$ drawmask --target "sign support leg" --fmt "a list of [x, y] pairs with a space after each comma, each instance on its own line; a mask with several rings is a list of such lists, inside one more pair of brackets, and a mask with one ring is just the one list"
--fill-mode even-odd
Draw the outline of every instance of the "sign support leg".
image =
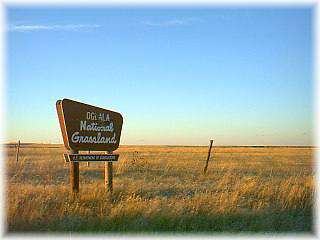
[[113, 190], [113, 163], [111, 162], [105, 162], [105, 187], [111, 194]]
[[[70, 161], [70, 178], [71, 192], [74, 194], [79, 192], [79, 162], [76, 162]], [[78, 151], [72, 150], [71, 153], [74, 154], [78, 154]]]
[[[87, 167], [90, 167], [90, 162], [88, 160], [87, 165]], [[90, 155], [90, 150], [88, 152]]]
[[[111, 194], [113, 190], [113, 163], [111, 162], [105, 162], [105, 171], [104, 175], [105, 181], [105, 187]], [[113, 153], [111, 152], [110, 152], [111, 154]]]

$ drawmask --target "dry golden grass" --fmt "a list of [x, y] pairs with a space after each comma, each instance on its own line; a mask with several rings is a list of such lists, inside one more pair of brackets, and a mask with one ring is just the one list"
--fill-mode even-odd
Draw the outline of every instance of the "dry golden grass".
[[121, 146], [117, 152], [121, 154], [118, 162], [114, 164], [114, 191], [112, 196], [105, 192], [103, 175], [104, 167], [103, 163], [91, 163], [89, 168], [85, 163], [80, 163], [80, 195], [74, 198], [70, 193], [69, 180], [69, 166], [64, 162], [62, 154], [66, 150], [61, 146], [42, 146], [29, 145], [21, 147], [19, 163], [15, 163], [15, 148], [6, 146], [7, 153], [6, 164], [7, 181], [6, 185], [7, 199], [6, 203], [8, 231], [50, 231], [123, 232], [127, 231], [142, 232], [168, 231], [177, 232], [210, 232], [214, 231], [235, 232], [243, 231], [284, 232], [312, 232], [312, 212], [314, 196], [313, 148], [288, 148], [268, 147], [264, 148], [248, 147], [218, 147], [213, 150], [207, 174], [203, 176], [203, 169], [208, 151], [207, 147], [130, 146]]

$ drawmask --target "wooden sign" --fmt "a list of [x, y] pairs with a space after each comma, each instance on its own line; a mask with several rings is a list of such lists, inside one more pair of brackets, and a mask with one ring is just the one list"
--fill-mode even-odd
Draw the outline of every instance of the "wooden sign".
[[95, 154], [65, 154], [65, 159], [68, 163], [69, 161], [74, 162], [93, 162], [114, 161], [118, 161], [119, 155], [117, 154]]
[[70, 150], [74, 150], [78, 151], [80, 150], [103, 151], [111, 152], [115, 150], [119, 147], [121, 131], [122, 130], [123, 118], [120, 113], [97, 107], [67, 99], [66, 99], [56, 101], [56, 107], [65, 147]]

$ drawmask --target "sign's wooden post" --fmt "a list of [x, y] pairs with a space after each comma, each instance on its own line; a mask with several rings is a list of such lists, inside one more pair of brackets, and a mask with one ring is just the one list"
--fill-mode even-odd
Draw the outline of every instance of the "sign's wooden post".
[[[90, 166], [90, 162], [88, 160], [87, 165], [88, 168]], [[90, 154], [90, 150], [89, 149], [88, 154]]]
[[[70, 181], [71, 189], [72, 193], [78, 193], [79, 191], [79, 162], [70, 161]], [[71, 150], [71, 154], [78, 154], [78, 151], [76, 150]]]
[[[105, 183], [105, 187], [111, 194], [113, 190], [113, 163], [111, 162], [105, 162], [105, 170], [104, 175]], [[112, 152], [109, 152], [109, 154], [112, 154]]]
[[16, 153], [16, 162], [18, 162], [19, 156], [20, 142], [20, 140], [18, 140], [17, 148]]
[[211, 148], [212, 148], [213, 140], [210, 140], [210, 144], [209, 148], [208, 155], [206, 162], [206, 164], [204, 168], [204, 175], [206, 172], [208, 167], [208, 163], [210, 158]]

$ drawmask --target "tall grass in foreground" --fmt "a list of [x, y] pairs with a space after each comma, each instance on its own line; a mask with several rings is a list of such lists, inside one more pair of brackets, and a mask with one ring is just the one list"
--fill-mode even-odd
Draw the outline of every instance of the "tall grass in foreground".
[[312, 212], [314, 196], [314, 175], [311, 148], [215, 148], [210, 161], [207, 174], [203, 176], [203, 168], [206, 159], [207, 147], [124, 147], [119, 148], [120, 157], [118, 163], [114, 163], [114, 191], [112, 196], [105, 192], [103, 181], [103, 163], [91, 163], [89, 168], [85, 163], [80, 165], [80, 193], [78, 197], [71, 196], [69, 186], [69, 168], [62, 158], [63, 148], [21, 148], [21, 157], [17, 165], [14, 159], [14, 149], [7, 147], [7, 199], [6, 203], [8, 231], [40, 231], [59, 232], [63, 231], [90, 232], [235, 232], [243, 231], [264, 232], [312, 232]]

